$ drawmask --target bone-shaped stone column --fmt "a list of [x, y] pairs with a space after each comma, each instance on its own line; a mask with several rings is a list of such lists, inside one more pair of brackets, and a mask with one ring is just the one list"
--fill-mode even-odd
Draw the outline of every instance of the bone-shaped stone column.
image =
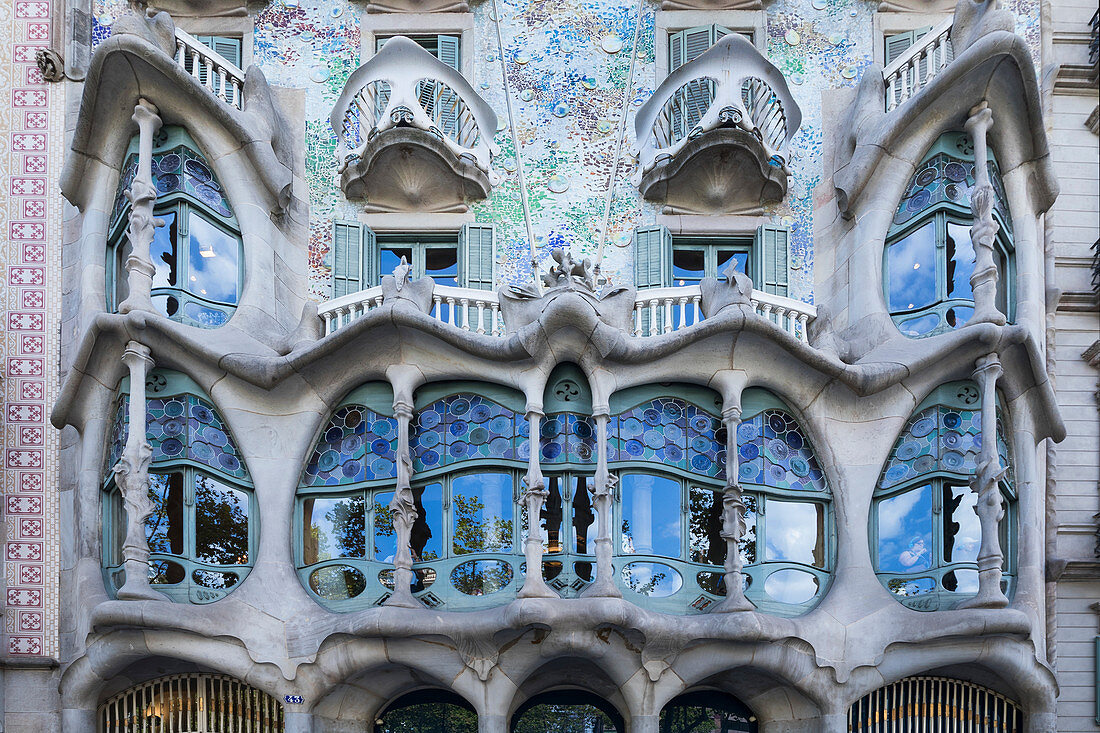
[[411, 478], [413, 472], [410, 445], [410, 433], [413, 410], [411, 390], [407, 396], [401, 386], [395, 384], [394, 412], [398, 422], [397, 483], [389, 508], [395, 532], [394, 579], [394, 590], [383, 605], [413, 608], [423, 607], [411, 592], [414, 574], [412, 566], [413, 561], [410, 547], [411, 531], [418, 516], [411, 487]]
[[519, 598], [558, 598], [558, 594], [546, 585], [542, 572], [543, 540], [540, 517], [549, 493], [545, 487], [545, 479], [542, 473], [539, 458], [539, 440], [541, 419], [544, 417], [541, 406], [529, 405], [526, 416], [529, 424], [529, 468], [524, 478], [525, 490], [522, 498], [527, 514], [527, 536], [524, 546], [526, 569], [524, 584], [518, 594]]
[[153, 217], [153, 210], [157, 193], [152, 180], [151, 170], [153, 137], [162, 125], [156, 106], [141, 98], [135, 108], [132, 118], [139, 128], [139, 148], [138, 169], [130, 188], [125, 194], [131, 205], [127, 235], [131, 250], [125, 262], [127, 273], [127, 296], [118, 309], [121, 314], [136, 310], [151, 312], [155, 310], [151, 300], [151, 290], [155, 268], [151, 260], [150, 247], [154, 237], [154, 227], [163, 225], [163, 221]]
[[742, 489], [739, 483], [739, 464], [737, 434], [742, 410], [740, 405], [730, 405], [725, 406], [722, 415], [723, 425], [727, 433], [726, 450], [726, 484], [722, 498], [723, 507], [721, 536], [726, 543], [726, 556], [724, 566], [724, 583], [727, 596], [711, 610], [716, 613], [753, 610], [753, 604], [744, 596], [743, 579], [743, 565], [740, 553], [740, 542], [746, 530]]
[[149, 549], [145, 531], [145, 520], [152, 512], [154, 507], [149, 495], [150, 484], [149, 469], [152, 459], [152, 448], [146, 438], [146, 377], [153, 364], [149, 348], [135, 341], [129, 341], [121, 359], [128, 368], [130, 379], [130, 391], [128, 407], [128, 431], [127, 440], [119, 461], [113, 468], [116, 484], [120, 490], [127, 517], [126, 532], [122, 551], [125, 571], [125, 582], [116, 595], [120, 600], [166, 600], [165, 596], [152, 589], [149, 582]]
[[597, 536], [594, 542], [596, 558], [596, 580], [580, 595], [584, 597], [621, 597], [622, 594], [615, 582], [612, 561], [611, 518], [614, 489], [619, 481], [608, 469], [607, 451], [607, 435], [609, 416], [606, 407], [602, 410], [594, 410], [597, 438], [597, 466], [593, 480], [593, 506], [597, 513]]
[[965, 128], [973, 140], [975, 167], [975, 186], [971, 201], [973, 223], [970, 232], [975, 255], [975, 263], [970, 279], [974, 300], [974, 313], [969, 323], [991, 323], [1002, 325], [1006, 324], [1006, 317], [996, 307], [997, 284], [999, 275], [993, 253], [993, 249], [999, 227], [992, 214], [995, 196], [988, 172], [987, 153], [987, 133], [993, 123], [991, 111], [985, 100], [971, 110]]
[[1003, 552], [1000, 544], [999, 525], [1005, 514], [999, 483], [1008, 468], [1001, 466], [997, 448], [996, 384], [1003, 371], [997, 353], [992, 353], [978, 359], [973, 377], [981, 393], [981, 447], [977, 470], [970, 480], [970, 487], [977, 495], [977, 502], [974, 509], [979, 519], [981, 531], [981, 541], [977, 560], [979, 587], [976, 597], [960, 605], [961, 608], [1000, 608], [1008, 605], [1008, 600], [1001, 587], [1002, 576]]

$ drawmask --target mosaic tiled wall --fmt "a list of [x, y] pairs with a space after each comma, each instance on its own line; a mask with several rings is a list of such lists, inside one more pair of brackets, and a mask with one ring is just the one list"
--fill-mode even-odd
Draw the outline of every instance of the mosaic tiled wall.
[[3, 654], [18, 656], [57, 656], [57, 618], [59, 555], [57, 512], [57, 432], [48, 425], [48, 412], [57, 392], [58, 327], [60, 320], [60, 203], [57, 180], [62, 154], [63, 98], [59, 86], [45, 84], [35, 63], [35, 49], [50, 43], [52, 0], [18, 0], [0, 4], [0, 84], [7, 92], [0, 107], [0, 186], [0, 278], [2, 282], [2, 356], [0, 378], [3, 390], [3, 468], [4, 566]]
[[[474, 4], [474, 85], [502, 120], [495, 139], [502, 152], [495, 165], [504, 179], [487, 200], [472, 205], [476, 219], [497, 224], [499, 278], [516, 283], [530, 278], [530, 251], [521, 200], [518, 169], [522, 167], [537, 257], [545, 263], [551, 248], [562, 246], [596, 260], [601, 229], [607, 228], [601, 268], [614, 283], [632, 280], [631, 233], [636, 226], [653, 223], [658, 209], [642, 200], [630, 180], [635, 171], [633, 113], [653, 92], [657, 77], [654, 43], [655, 3], [646, 0], [499, 0]], [[793, 182], [785, 201], [767, 211], [774, 222], [791, 227], [792, 296], [812, 301], [813, 265], [813, 191], [823, 178], [821, 98], [830, 89], [855, 86], [873, 56], [873, 0], [778, 0], [767, 4], [767, 55], [784, 73], [803, 112], [803, 123], [790, 148]], [[313, 297], [327, 298], [329, 285], [328, 255], [331, 218], [353, 216], [356, 210], [341, 197], [336, 175], [335, 136], [326, 119], [348, 75], [360, 62], [359, 14], [363, 10], [347, 0], [275, 0], [255, 16], [254, 58], [273, 83], [307, 90], [307, 169], [311, 204], [310, 283]], [[1018, 14], [1018, 29], [1039, 56], [1039, 0], [1008, 0], [1003, 4]], [[98, 0], [95, 38], [105, 38], [115, 14], [125, 12], [123, 0]], [[503, 73], [507, 74], [519, 151], [509, 128]], [[619, 163], [614, 159], [624, 101], [627, 125]], [[612, 202], [605, 218], [608, 185], [614, 185]]]

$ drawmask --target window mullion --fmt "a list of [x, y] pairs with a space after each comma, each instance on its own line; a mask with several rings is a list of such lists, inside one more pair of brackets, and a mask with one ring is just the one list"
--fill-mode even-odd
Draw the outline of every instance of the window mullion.
[[943, 210], [936, 212], [936, 276], [937, 298], [941, 303], [947, 299], [947, 219], [946, 214]]

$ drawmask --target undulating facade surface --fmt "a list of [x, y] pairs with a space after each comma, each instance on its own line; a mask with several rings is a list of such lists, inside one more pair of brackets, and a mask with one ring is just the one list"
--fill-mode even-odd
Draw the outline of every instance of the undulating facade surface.
[[1, 14], [6, 89], [3, 229], [4, 608], [0, 730], [11, 731], [517, 732], [1088, 731], [1100, 726], [1100, 316], [1097, 63], [1099, 14], [1087, 2], [1023, 0], [472, 0], [17, 0]]

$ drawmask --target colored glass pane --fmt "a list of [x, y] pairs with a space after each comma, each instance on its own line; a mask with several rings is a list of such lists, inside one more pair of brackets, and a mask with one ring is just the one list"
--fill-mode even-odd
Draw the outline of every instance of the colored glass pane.
[[396, 456], [398, 441], [397, 419], [379, 415], [363, 406], [354, 404], [340, 407], [333, 415], [318, 441], [305, 469], [303, 480], [304, 486], [329, 486], [350, 484], [365, 481], [396, 478]]
[[608, 462], [651, 462], [681, 469], [699, 475], [720, 479], [725, 478], [725, 432], [719, 419], [695, 405], [682, 399], [668, 397], [652, 400], [625, 411], [613, 417], [609, 422]]
[[461, 394], [447, 397], [437, 401], [419, 411], [413, 424], [410, 437], [414, 471], [418, 472], [470, 460], [500, 459], [526, 461], [528, 448], [526, 437], [528, 430], [527, 420], [509, 409], [479, 395]]
[[809, 441], [792, 416], [781, 410], [769, 409], [741, 422], [738, 428], [739, 466], [740, 482], [776, 488], [821, 492], [827, 490], [826, 480]]

